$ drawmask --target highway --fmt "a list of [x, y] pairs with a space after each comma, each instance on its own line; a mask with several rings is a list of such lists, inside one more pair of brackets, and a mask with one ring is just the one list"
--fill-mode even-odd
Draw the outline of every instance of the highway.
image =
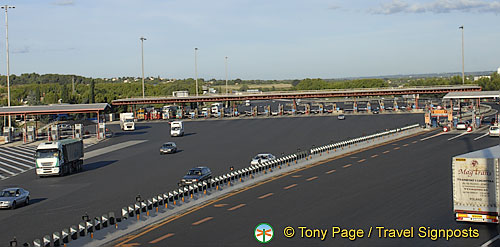
[[[37, 178], [33, 170], [0, 181], [0, 187], [19, 186], [31, 191], [31, 205], [13, 210], [0, 210], [0, 243], [6, 243], [15, 236], [21, 244], [70, 226], [78, 224], [85, 213], [92, 217], [113, 211], [117, 213], [122, 207], [134, 202], [137, 194], [145, 198], [175, 189], [176, 184], [189, 168], [202, 165], [210, 167], [215, 175], [227, 172], [230, 166], [237, 168], [248, 166], [251, 158], [259, 152], [270, 152], [277, 155], [295, 152], [299, 148], [304, 150], [314, 145], [320, 145], [378, 131], [402, 126], [412, 123], [423, 123], [423, 114], [396, 114], [392, 115], [371, 115], [347, 116], [346, 120], [340, 121], [335, 116], [325, 117], [257, 119], [199, 121], [186, 122], [186, 136], [178, 138], [170, 138], [168, 124], [164, 122], [139, 123], [135, 132], [121, 132], [118, 125], [107, 126], [115, 133], [114, 137], [87, 148], [86, 153], [93, 156], [86, 159], [83, 172], [63, 177]], [[171, 155], [160, 155], [158, 150], [161, 144], [168, 141], [176, 141], [181, 152]]]
[[[422, 134], [363, 151], [320, 163], [313, 167], [288, 174], [277, 179], [263, 183], [250, 189], [232, 193], [229, 197], [213, 201], [208, 205], [188, 211], [184, 214], [147, 228], [114, 242], [110, 246], [129, 244], [135, 246], [259, 246], [253, 234], [256, 226], [261, 223], [268, 223], [274, 228], [274, 236], [269, 245], [274, 246], [478, 246], [499, 234], [497, 225], [458, 223], [454, 220], [452, 197], [451, 172], [451, 156], [499, 144], [499, 138], [482, 138], [474, 140], [480, 133], [465, 135], [448, 140], [459, 133], [437, 135], [433, 132]], [[417, 236], [419, 227], [438, 229], [478, 229], [479, 238], [441, 239], [433, 241], [427, 236]], [[380, 236], [376, 227], [384, 227], [388, 229], [409, 229], [414, 226], [414, 236], [406, 238], [392, 238]], [[338, 234], [333, 238], [331, 229], [335, 226], [345, 229], [364, 229], [364, 236], [355, 239], [343, 238]], [[310, 229], [328, 229], [328, 234], [325, 239], [301, 237], [301, 230], [297, 227], [306, 227]], [[285, 238], [283, 231], [286, 226], [294, 227], [295, 233], [293, 238]], [[371, 238], [366, 236], [372, 226]]]

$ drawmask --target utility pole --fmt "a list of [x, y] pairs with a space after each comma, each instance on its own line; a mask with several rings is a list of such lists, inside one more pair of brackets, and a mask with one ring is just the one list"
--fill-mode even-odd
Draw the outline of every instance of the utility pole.
[[[7, 63], [6, 61], [7, 67], [7, 71], [6, 75], [7, 81], [8, 101], [8, 105], [9, 107], [11, 106], [10, 87], [10, 76], [9, 57], [9, 51], [8, 32], [8, 9], [12, 9], [16, 7], [15, 6], [11, 6], [5, 5], [0, 8], [5, 9], [5, 13], [6, 33], [6, 57]], [[9, 114], [8, 119], [8, 125], [10, 131], [11, 125], [11, 117]]]
[[196, 88], [195, 92], [196, 90], [196, 96], [198, 96], [198, 81], [197, 66], [197, 52], [198, 48], [195, 48], [195, 76]]
[[465, 80], [464, 67], [464, 27], [463, 25], [458, 28], [462, 30], [462, 78], [463, 84], [465, 84]]
[[140, 38], [141, 42], [141, 50], [142, 66], [142, 97], [145, 98], [145, 93], [144, 76], [144, 60], [143, 45], [143, 41], [147, 39], [143, 37]]
[[226, 96], [228, 93], [228, 58], [226, 55], [225, 60], [225, 70], [226, 74], [225, 72], [226, 78], [225, 78], [226, 80]]

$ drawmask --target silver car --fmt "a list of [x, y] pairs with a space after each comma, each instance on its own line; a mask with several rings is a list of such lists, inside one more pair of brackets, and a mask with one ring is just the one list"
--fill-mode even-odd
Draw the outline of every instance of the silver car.
[[160, 149], [160, 155], [164, 154], [173, 153], [177, 152], [177, 147], [175, 143], [173, 142], [167, 142], [162, 145]]
[[1, 191], [0, 196], [0, 208], [7, 208], [14, 209], [18, 206], [22, 204], [27, 205], [29, 204], [29, 191], [26, 190], [18, 187], [15, 187], [11, 188], [7, 188]]

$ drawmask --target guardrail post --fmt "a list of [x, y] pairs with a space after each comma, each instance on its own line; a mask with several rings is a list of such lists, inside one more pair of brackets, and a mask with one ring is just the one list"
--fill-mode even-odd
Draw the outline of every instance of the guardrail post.
[[60, 246], [60, 233], [58, 232], [54, 232], [52, 235], [53, 242], [54, 246]]
[[101, 222], [102, 228], [108, 227], [108, 219], [109, 221], [108, 215], [104, 214], [101, 216]]
[[33, 242], [33, 246], [36, 247], [41, 247], [42, 245], [42, 241], [39, 239], [35, 239]]
[[93, 220], [93, 223], [95, 230], [100, 230], [101, 228], [101, 221], [99, 217], [95, 217]]
[[68, 229], [69, 228], [65, 228], [61, 231], [61, 235], [62, 243], [67, 243], [69, 242], [69, 238], [70, 232]]
[[71, 238], [72, 240], [76, 240], [78, 237], [78, 227], [76, 225], [72, 225], [70, 228], [70, 232]]
[[140, 217], [140, 215], [141, 207], [140, 202], [137, 202], [134, 204], [135, 214], [137, 218], [138, 221]]
[[86, 230], [89, 234], [90, 233], [91, 238], [93, 238], [93, 234], [94, 230], [93, 224], [89, 221], [87, 221], [86, 224]]
[[80, 222], [78, 226], [78, 231], [80, 236], [83, 237], [87, 235], [86, 222]]
[[43, 246], [46, 247], [50, 247], [51, 243], [51, 239], [49, 235], [45, 235], [43, 238]]

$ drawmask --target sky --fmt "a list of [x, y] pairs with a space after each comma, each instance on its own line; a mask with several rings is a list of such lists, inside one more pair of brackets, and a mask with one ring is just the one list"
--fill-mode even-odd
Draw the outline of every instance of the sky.
[[[208, 79], [225, 79], [226, 56], [229, 79], [276, 79], [333, 78], [450, 72], [461, 72], [461, 54], [462, 30], [458, 28], [464, 25], [465, 57], [465, 71], [495, 71], [500, 65], [500, 1], [474, 0], [364, 0], [187, 0], [26, 0], [20, 1], [8, 0], [1, 3], [16, 6], [8, 12], [9, 27], [10, 69], [12, 74], [31, 73], [53, 73], [105, 78], [128, 76], [141, 77], [141, 37], [145, 37], [144, 46], [145, 76], [182, 79], [195, 77], [195, 48], [199, 48], [196, 54], [198, 77]], [[6, 74], [5, 30], [0, 29], [0, 74]]]

